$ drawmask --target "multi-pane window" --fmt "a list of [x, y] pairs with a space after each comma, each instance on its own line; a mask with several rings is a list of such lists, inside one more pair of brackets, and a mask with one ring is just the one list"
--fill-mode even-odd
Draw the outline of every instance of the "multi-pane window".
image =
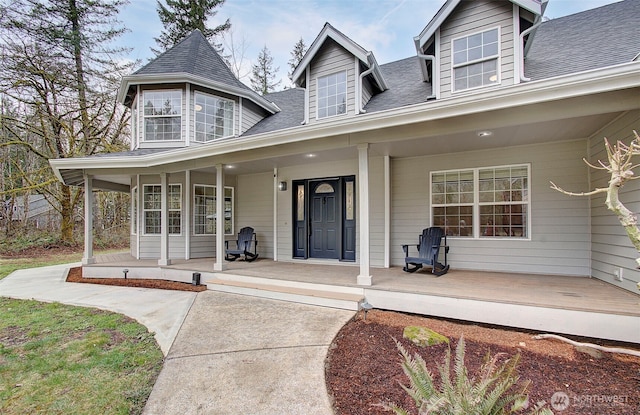
[[143, 91], [144, 113], [144, 132], [146, 141], [158, 141], [181, 140], [181, 131], [182, 91], [178, 90], [160, 90], [156, 91]]
[[[216, 233], [216, 187], [208, 185], [194, 185], [194, 235], [212, 235]], [[225, 195], [224, 204], [224, 234], [233, 234], [233, 188], [229, 187], [225, 187], [224, 191]]]
[[494, 167], [438, 172], [431, 172], [431, 190], [432, 222], [434, 226], [442, 227], [448, 235], [465, 237], [505, 237], [528, 238], [529, 190], [529, 165], [524, 165]]
[[[144, 185], [143, 203], [144, 225], [145, 234], [161, 234], [161, 216], [162, 194], [160, 185]], [[169, 234], [181, 234], [181, 185], [177, 184], [168, 185], [168, 228]]]
[[228, 100], [206, 94], [195, 92], [194, 97], [195, 123], [195, 140], [201, 142], [208, 142], [220, 138], [233, 136], [234, 106], [233, 101]]
[[454, 39], [452, 43], [453, 53], [453, 68], [454, 90], [457, 91], [485, 86], [498, 83], [499, 78], [498, 73], [499, 43], [499, 29], [495, 28], [490, 30], [460, 38]]
[[323, 118], [346, 113], [346, 107], [347, 85], [346, 81], [347, 75], [346, 71], [343, 71], [317, 78], [317, 118]]

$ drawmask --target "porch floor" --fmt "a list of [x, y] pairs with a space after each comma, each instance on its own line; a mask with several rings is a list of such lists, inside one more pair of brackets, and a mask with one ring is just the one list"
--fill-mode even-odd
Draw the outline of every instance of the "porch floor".
[[260, 258], [253, 262], [238, 261], [225, 263], [227, 268], [221, 272], [213, 271], [214, 258], [183, 260], [172, 260], [172, 265], [159, 267], [156, 260], [137, 260], [128, 254], [110, 254], [96, 257], [96, 264], [88, 267], [118, 267], [113, 277], [120, 277], [120, 268], [161, 268], [167, 270], [209, 273], [224, 279], [224, 274], [297, 282], [370, 289], [392, 293], [403, 293], [498, 303], [523, 305], [528, 306], [640, 317], [640, 296], [594, 278], [565, 276], [472, 271], [451, 269], [445, 276], [437, 277], [426, 271], [419, 271], [413, 274], [403, 272], [400, 267], [382, 268], [371, 268], [372, 286], [368, 287], [358, 286], [355, 281], [359, 271], [359, 266], [317, 261], [281, 262]]

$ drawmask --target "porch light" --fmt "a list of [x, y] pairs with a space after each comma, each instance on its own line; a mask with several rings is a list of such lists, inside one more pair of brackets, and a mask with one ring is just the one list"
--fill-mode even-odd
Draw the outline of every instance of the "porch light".
[[372, 305], [365, 300], [360, 304], [360, 309], [364, 311], [364, 319], [366, 322], [366, 316], [368, 311], [370, 311], [373, 307]]
[[488, 137], [492, 135], [494, 133], [491, 131], [486, 130], [488, 131], [481, 131], [477, 133], [477, 136], [482, 138], [483, 137]]
[[281, 191], [286, 191], [287, 189], [287, 183], [286, 181], [282, 181], [278, 183], [278, 190]]

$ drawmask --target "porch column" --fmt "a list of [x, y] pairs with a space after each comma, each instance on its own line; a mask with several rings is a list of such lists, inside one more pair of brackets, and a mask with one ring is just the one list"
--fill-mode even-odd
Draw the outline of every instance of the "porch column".
[[224, 239], [225, 241], [224, 228], [224, 194], [224, 164], [217, 164], [216, 167], [216, 241], [216, 260], [214, 264], [214, 271], [223, 271], [227, 268], [224, 260], [225, 252]]
[[168, 173], [160, 173], [161, 191], [161, 223], [160, 246], [160, 257], [158, 261], [158, 265], [163, 266], [170, 265], [171, 261], [169, 258], [169, 228], [168, 201], [169, 197], [168, 186]]
[[183, 233], [185, 237], [185, 255], [184, 260], [190, 260], [191, 238], [191, 202], [193, 197], [192, 195], [193, 189], [191, 183], [191, 170], [185, 170], [185, 188], [183, 192], [185, 196], [184, 198], [183, 223]]
[[390, 268], [390, 255], [391, 213], [391, 162], [390, 158], [387, 154], [384, 158], [384, 268]]
[[83, 265], [87, 265], [94, 264], [96, 261], [93, 252], [93, 195], [92, 176], [85, 174], [84, 179], [85, 217], [84, 226], [84, 252], [82, 262]]
[[278, 261], [278, 253], [277, 249], [278, 237], [278, 193], [279, 189], [278, 185], [279, 181], [278, 173], [278, 169], [274, 167], [273, 178], [274, 176], [273, 191], [273, 257], [274, 261]]
[[372, 285], [372, 277], [370, 271], [370, 218], [369, 195], [369, 143], [358, 144], [359, 177], [358, 177], [359, 205], [358, 213], [359, 213], [359, 228], [360, 256], [360, 272], [357, 278], [357, 285]]

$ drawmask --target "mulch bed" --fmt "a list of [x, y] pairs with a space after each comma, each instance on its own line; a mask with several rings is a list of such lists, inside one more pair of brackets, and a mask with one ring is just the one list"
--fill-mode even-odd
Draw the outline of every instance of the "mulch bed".
[[[519, 352], [521, 356], [518, 372], [521, 380], [532, 380], [529, 389], [530, 402], [546, 401], [550, 406], [554, 393], [561, 392], [568, 396], [568, 407], [560, 410], [562, 402], [555, 399], [556, 408], [549, 406], [555, 414], [568, 415], [637, 415], [640, 411], [640, 358], [627, 355], [605, 353], [599, 358], [578, 351], [571, 345], [555, 340], [534, 340], [531, 333], [495, 327], [485, 327], [468, 323], [449, 321], [386, 311], [371, 310], [364, 322], [360, 314], [343, 327], [330, 347], [326, 363], [326, 383], [337, 415], [388, 414], [379, 404], [393, 402], [417, 415], [417, 411], [413, 401], [399, 384], [409, 385], [401, 367], [401, 360], [393, 338], [398, 339], [411, 354], [420, 353], [439, 383], [437, 366], [443, 363], [447, 345], [420, 348], [402, 338], [404, 326], [415, 325], [428, 327], [450, 338], [453, 356], [460, 336], [464, 336], [466, 347], [466, 365], [471, 375], [477, 374], [487, 354], [506, 353], [506, 358], [515, 356]], [[640, 345], [622, 345], [609, 342], [609, 346], [624, 347], [639, 350]], [[588, 339], [572, 339], [579, 342]], [[592, 338], [587, 341], [597, 343]]]
[[207, 285], [201, 285], [195, 286], [189, 283], [155, 279], [123, 278], [84, 278], [82, 274], [82, 267], [75, 267], [70, 269], [66, 280], [67, 282], [86, 283], [119, 286], [173, 290], [188, 291], [198, 292], [207, 290]]

